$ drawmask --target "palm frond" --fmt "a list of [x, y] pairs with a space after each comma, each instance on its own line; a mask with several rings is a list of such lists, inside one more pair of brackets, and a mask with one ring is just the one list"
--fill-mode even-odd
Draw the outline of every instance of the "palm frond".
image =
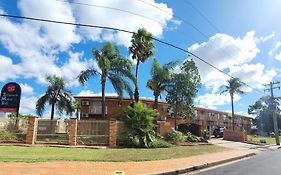
[[79, 83], [83, 84], [87, 81], [88, 81], [90, 77], [93, 77], [97, 75], [98, 74], [99, 74], [97, 70], [93, 68], [89, 69], [88, 69], [84, 71], [81, 71], [79, 75], [78, 74], [78, 79]]
[[40, 116], [42, 116], [45, 109], [45, 106], [49, 99], [49, 94], [45, 94], [39, 98], [36, 103], [36, 113]]

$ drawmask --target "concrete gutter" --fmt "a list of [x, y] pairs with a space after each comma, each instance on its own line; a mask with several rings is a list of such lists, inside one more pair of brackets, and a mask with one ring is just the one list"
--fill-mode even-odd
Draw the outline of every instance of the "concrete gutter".
[[188, 173], [193, 171], [202, 169], [207, 168], [214, 166], [215, 166], [226, 163], [237, 160], [249, 157], [254, 156], [257, 154], [255, 153], [249, 153], [244, 155], [231, 158], [223, 160], [217, 161], [212, 162], [198, 165], [196, 165], [189, 167], [181, 169], [174, 170], [162, 172], [151, 174], [154, 175], [175, 175]]

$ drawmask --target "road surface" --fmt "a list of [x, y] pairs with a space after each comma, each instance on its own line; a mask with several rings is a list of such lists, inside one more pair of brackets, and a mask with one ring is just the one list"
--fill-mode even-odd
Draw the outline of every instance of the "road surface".
[[281, 173], [281, 149], [277, 149], [279, 150], [268, 150], [253, 157], [230, 164], [209, 169], [210, 170], [204, 170], [193, 173], [191, 174], [204, 175], [280, 175]]

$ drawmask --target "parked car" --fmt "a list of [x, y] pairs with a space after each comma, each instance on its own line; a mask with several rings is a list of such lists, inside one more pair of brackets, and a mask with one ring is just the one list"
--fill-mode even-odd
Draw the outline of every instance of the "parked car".
[[224, 127], [218, 126], [214, 129], [213, 135], [217, 138], [220, 137], [223, 137], [223, 133]]

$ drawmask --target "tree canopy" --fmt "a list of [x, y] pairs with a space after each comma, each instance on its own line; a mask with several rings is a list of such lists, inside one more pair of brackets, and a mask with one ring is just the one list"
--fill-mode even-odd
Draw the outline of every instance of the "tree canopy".
[[241, 89], [243, 85], [243, 84], [240, 80], [239, 78], [232, 78], [227, 81], [227, 85], [223, 86], [224, 90], [220, 93], [222, 94], [223, 93], [229, 93], [230, 95], [231, 100], [232, 116], [232, 126], [234, 131], [235, 127], [234, 122], [235, 121], [234, 118], [235, 118], [234, 111], [234, 106], [233, 102], [234, 98], [234, 94], [242, 94], [245, 92], [241, 90]]
[[73, 112], [72, 103], [72, 97], [71, 92], [70, 90], [66, 88], [66, 84], [64, 79], [55, 75], [52, 76], [50, 75], [46, 77], [46, 80], [48, 84], [46, 92], [39, 98], [36, 104], [36, 111], [39, 116], [42, 116], [45, 109], [46, 102], [47, 104], [48, 102], [51, 106], [51, 120], [55, 119], [54, 118], [54, 116], [55, 106], [59, 113], [63, 113], [65, 110], [66, 114], [70, 114]]
[[132, 59], [136, 59], [137, 60], [135, 76], [136, 79], [134, 97], [136, 102], [137, 101], [139, 100], [138, 81], [138, 74], [140, 61], [142, 63], [144, 63], [148, 58], [153, 56], [153, 52], [152, 51], [155, 47], [155, 46], [152, 39], [152, 34], [148, 32], [143, 28], [139, 28], [141, 29], [138, 29], [137, 33], [134, 33], [131, 40], [131, 45], [129, 48], [129, 50], [132, 54]]
[[172, 69], [179, 63], [175, 61], [169, 62], [169, 63], [162, 66], [160, 64], [156, 59], [154, 59], [151, 71], [151, 74], [152, 78], [147, 81], [147, 87], [153, 91], [153, 94], [155, 98], [154, 101], [154, 109], [157, 109], [158, 107], [158, 99], [161, 94], [165, 89], [169, 82], [171, 81], [172, 77]]
[[195, 115], [193, 107], [193, 102], [199, 87], [201, 83], [200, 84], [201, 79], [199, 73], [199, 72], [193, 60], [186, 60], [180, 68], [180, 73], [176, 73], [172, 75], [172, 79], [167, 86], [166, 89], [167, 92], [166, 101], [171, 104], [174, 112], [174, 116], [176, 119], [179, 115], [180, 116], [186, 119], [190, 119], [194, 117]]
[[103, 45], [102, 50], [93, 49], [93, 55], [97, 62], [98, 68], [94, 67], [88, 68], [87, 70], [81, 71], [78, 77], [80, 83], [83, 84], [91, 78], [91, 77], [100, 76], [101, 80], [102, 88], [102, 115], [105, 119], [105, 92], [107, 78], [110, 81], [118, 95], [122, 98], [125, 89], [131, 97], [134, 95], [129, 82], [128, 79], [134, 81], [135, 83], [135, 79], [131, 71], [133, 65], [131, 61], [125, 58], [120, 54], [119, 50], [116, 46], [109, 42], [108, 42]]

